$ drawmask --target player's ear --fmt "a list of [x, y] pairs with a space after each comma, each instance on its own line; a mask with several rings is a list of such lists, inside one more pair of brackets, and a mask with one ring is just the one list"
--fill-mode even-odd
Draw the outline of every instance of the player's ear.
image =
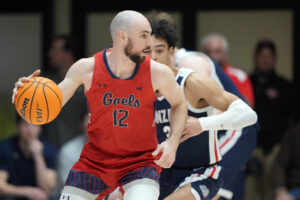
[[169, 47], [168, 51], [170, 56], [174, 56], [174, 47]]
[[168, 51], [169, 57], [168, 55], [170, 63], [173, 63], [174, 65], [175, 55], [174, 57], [175, 50], [174, 52], [175, 48], [173, 47], [169, 47]]
[[122, 41], [126, 43], [127, 43], [128, 36], [127, 35], [125, 31], [119, 31], [118, 34], [118, 38]]

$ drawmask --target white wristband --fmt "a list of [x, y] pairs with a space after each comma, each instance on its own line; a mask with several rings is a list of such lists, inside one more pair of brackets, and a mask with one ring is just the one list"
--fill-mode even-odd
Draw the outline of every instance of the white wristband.
[[257, 116], [255, 112], [244, 102], [242, 100], [238, 99], [239, 100], [236, 100], [231, 103], [226, 111], [220, 114], [201, 118], [199, 118], [199, 121], [203, 131], [212, 130], [227, 130], [240, 129], [247, 126], [254, 124], [257, 120]]

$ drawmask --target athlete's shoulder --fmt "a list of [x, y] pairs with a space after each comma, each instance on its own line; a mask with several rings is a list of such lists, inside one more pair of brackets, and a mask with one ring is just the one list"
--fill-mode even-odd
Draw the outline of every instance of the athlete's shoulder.
[[93, 74], [94, 64], [94, 58], [92, 57], [88, 58], [83, 58], [79, 60], [72, 65], [68, 71], [66, 75], [66, 79], [71, 79], [78, 82], [79, 84], [84, 83], [86, 82], [87, 78], [88, 77], [89, 77]]
[[158, 62], [152, 59], [150, 61], [151, 74], [154, 75], [158, 75], [158, 76], [162, 75], [163, 76], [165, 74], [172, 74], [172, 72], [170, 68], [166, 65]]
[[77, 73], [82, 73], [87, 72], [93, 69], [94, 67], [95, 60], [94, 57], [90, 57], [88, 58], [84, 58], [80, 59], [73, 64], [70, 69], [72, 71], [79, 72]]

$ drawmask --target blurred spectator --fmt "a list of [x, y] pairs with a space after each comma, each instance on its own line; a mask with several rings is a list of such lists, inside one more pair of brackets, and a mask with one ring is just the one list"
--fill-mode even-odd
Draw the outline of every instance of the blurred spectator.
[[258, 148], [254, 151], [254, 156], [260, 163], [262, 174], [257, 176], [255, 180], [256, 184], [255, 198], [253, 196], [248, 199], [256, 199], [268, 200], [272, 199], [272, 195], [273, 191], [270, 182], [269, 183], [270, 177], [275, 175], [270, 173], [271, 168], [280, 146], [281, 141], [285, 131], [291, 121], [293, 114], [293, 110], [297, 110], [293, 99], [294, 93], [292, 84], [275, 73], [276, 59], [277, 51], [274, 43], [270, 40], [260, 40], [256, 46], [254, 56], [254, 62], [255, 68], [253, 74], [251, 75], [251, 79], [254, 89], [255, 97], [256, 101], [255, 105], [255, 109], [258, 115], [258, 119], [260, 124], [260, 128], [258, 136]]
[[88, 136], [86, 132], [89, 121], [89, 113], [86, 111], [81, 114], [81, 126], [83, 131], [82, 134], [71, 140], [62, 146], [58, 157], [58, 184], [61, 189], [64, 185], [66, 179], [67, 180], [70, 170], [75, 163], [79, 159], [82, 149], [84, 145], [87, 141], [88, 140]]
[[264, 154], [270, 153], [275, 145], [280, 143], [283, 135], [293, 115], [293, 109], [295, 105], [294, 100], [293, 85], [288, 81], [277, 74], [275, 70], [276, 62], [276, 48], [274, 43], [269, 40], [261, 40], [256, 46], [254, 58], [255, 69], [251, 77], [252, 83], [253, 83], [256, 101], [255, 109], [259, 117], [261, 127], [258, 139], [258, 146], [263, 149]]
[[56, 180], [55, 163], [56, 165], [56, 149], [48, 142], [39, 138], [41, 126], [31, 124], [21, 119], [18, 114], [17, 121], [17, 128], [18, 134], [0, 142], [0, 200], [44, 200], [48, 199], [50, 193], [54, 187]]
[[245, 72], [240, 69], [233, 67], [230, 65], [228, 60], [229, 46], [227, 39], [222, 35], [218, 33], [212, 33], [203, 37], [203, 38], [201, 42], [201, 47], [204, 53], [205, 53], [218, 64], [234, 83], [244, 98], [245, 98], [249, 105], [253, 107], [255, 102], [252, 84], [248, 76]]
[[[43, 126], [43, 137], [55, 144], [57, 148], [60, 148], [64, 143], [77, 136], [81, 134], [80, 121], [80, 114], [85, 108], [85, 101], [83, 87], [80, 87], [75, 93], [68, 103], [63, 107], [61, 112], [57, 118], [52, 122]], [[49, 61], [49, 70], [45, 72], [44, 76], [49, 78], [58, 83], [62, 81], [71, 65], [78, 59], [78, 46], [76, 40], [68, 36], [61, 35], [54, 38], [50, 49], [48, 53]]]
[[274, 189], [275, 195], [275, 200], [289, 200], [300, 199], [300, 147], [300, 120], [296, 125], [289, 129], [287, 133], [284, 137], [278, 154], [272, 166], [271, 171], [271, 181]]

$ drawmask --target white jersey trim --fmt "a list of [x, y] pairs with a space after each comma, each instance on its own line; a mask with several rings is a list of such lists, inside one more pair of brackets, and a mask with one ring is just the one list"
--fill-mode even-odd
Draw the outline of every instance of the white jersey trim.
[[209, 178], [217, 179], [219, 178], [219, 174], [221, 170], [221, 166], [217, 165], [215, 165], [206, 169], [203, 174], [194, 173], [187, 177], [185, 179], [178, 187], [175, 191], [182, 187], [183, 186], [194, 182], [203, 180]]
[[243, 128], [239, 130], [228, 130], [224, 133], [226, 134], [220, 138], [219, 141], [220, 146], [219, 146], [221, 153], [223, 156], [237, 143], [239, 139], [242, 135]]
[[[221, 160], [221, 154], [219, 148], [217, 136], [217, 132], [215, 131], [209, 131], [208, 135], [209, 149], [209, 164], [213, 164]], [[176, 81], [179, 77], [183, 77], [182, 82], [181, 80], [180, 85], [183, 91], [184, 91], [185, 83], [186, 80], [190, 74], [194, 72], [193, 70], [185, 68], [180, 68], [176, 76]], [[207, 112], [208, 117], [209, 116], [215, 114], [215, 110], [212, 106], [208, 106], [204, 108], [199, 109], [192, 107], [188, 101], [187, 100], [188, 108], [191, 112], [198, 113]]]

